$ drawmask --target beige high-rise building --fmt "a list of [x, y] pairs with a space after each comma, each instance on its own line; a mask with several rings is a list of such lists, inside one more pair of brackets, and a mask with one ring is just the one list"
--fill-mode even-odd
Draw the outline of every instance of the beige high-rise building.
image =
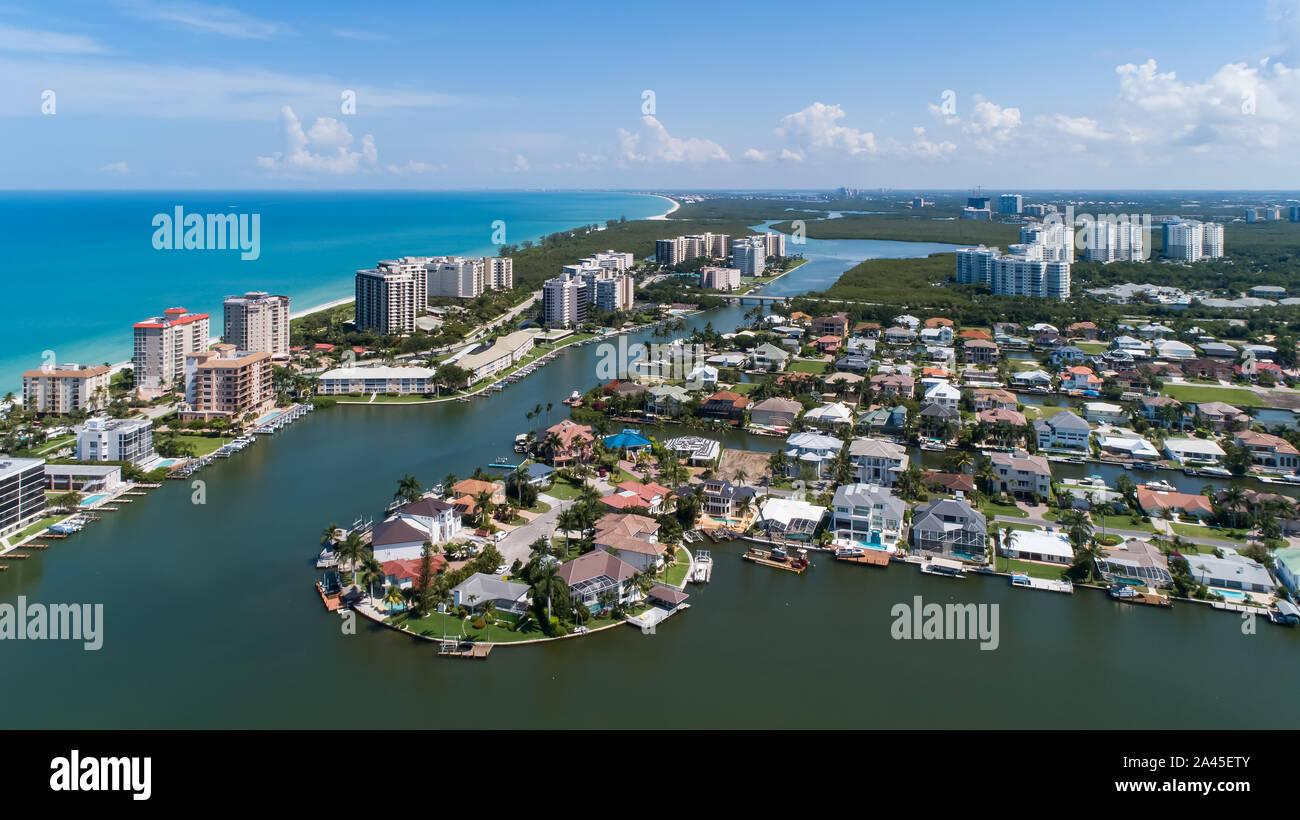
[[109, 397], [110, 368], [106, 366], [81, 367], [72, 363], [26, 371], [23, 375], [23, 406], [27, 411], [45, 414], [64, 414], [74, 410], [94, 411], [107, 406]]
[[286, 356], [289, 350], [290, 298], [265, 292], [248, 292], [241, 296], [227, 297], [224, 301], [224, 324], [223, 341], [241, 350], [269, 352], [273, 356]]
[[375, 269], [357, 271], [355, 282], [355, 323], [358, 330], [369, 330], [384, 334], [408, 333], [416, 331], [416, 318], [424, 313], [427, 305], [427, 278], [423, 261], [418, 268], [418, 272], [393, 266], [385, 267], [385, 262]]
[[483, 293], [485, 285], [485, 266], [483, 258], [467, 258], [450, 257], [432, 260], [425, 265], [428, 295], [432, 297], [475, 298]]
[[163, 315], [134, 324], [134, 348], [133, 361], [135, 386], [147, 390], [165, 390], [179, 385], [183, 379], [185, 354], [206, 350], [209, 345], [210, 316], [206, 313], [192, 314], [180, 307], [166, 309]]
[[186, 391], [192, 397], [190, 409], [181, 413], [181, 420], [224, 418], [238, 420], [248, 413], [259, 415], [273, 407], [275, 396], [272, 375], [271, 353], [263, 351], [237, 351], [230, 344], [216, 346], [212, 356], [204, 357], [194, 367], [192, 388]]
[[484, 257], [485, 266], [484, 275], [485, 287], [496, 290], [509, 290], [513, 288], [513, 260], [509, 257]]

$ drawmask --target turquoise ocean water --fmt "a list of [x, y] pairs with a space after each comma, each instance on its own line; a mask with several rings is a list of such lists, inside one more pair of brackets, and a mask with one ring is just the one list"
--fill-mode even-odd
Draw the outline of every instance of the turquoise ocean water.
[[[6, 252], [0, 256], [0, 274], [5, 285], [0, 307], [0, 392], [21, 390], [21, 371], [41, 365], [43, 351], [53, 351], [55, 361], [88, 364], [123, 362], [131, 357], [132, 324], [176, 305], [213, 314], [213, 334], [220, 334], [222, 298], [253, 289], [290, 295], [294, 312], [352, 294], [354, 272], [382, 259], [405, 255], [494, 254], [494, 222], [504, 222], [506, 243], [513, 244], [567, 228], [619, 218], [638, 219], [666, 211], [669, 205], [663, 198], [611, 192], [160, 192], [0, 192], [0, 232]], [[155, 250], [155, 214], [172, 214], [178, 205], [188, 214], [259, 214], [260, 254], [256, 260], [241, 260], [238, 250]]]

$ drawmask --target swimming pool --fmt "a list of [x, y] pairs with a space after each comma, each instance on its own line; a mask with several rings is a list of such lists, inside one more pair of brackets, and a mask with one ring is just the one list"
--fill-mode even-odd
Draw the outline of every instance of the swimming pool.
[[153, 469], [162, 468], [169, 468], [176, 463], [176, 459], [165, 459], [158, 462]]
[[1247, 596], [1244, 592], [1233, 590], [1217, 588], [1213, 588], [1209, 591], [1213, 594], [1217, 593], [1227, 602], [1239, 603], [1247, 600]]
[[84, 498], [79, 504], [79, 506], [86, 507], [91, 506], [107, 497], [107, 493], [98, 493]]

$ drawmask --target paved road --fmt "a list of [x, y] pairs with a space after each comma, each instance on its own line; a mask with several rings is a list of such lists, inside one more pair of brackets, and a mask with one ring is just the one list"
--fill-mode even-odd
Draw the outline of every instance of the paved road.
[[551, 509], [530, 522], [512, 531], [497, 547], [504, 557], [504, 564], [511, 565], [517, 559], [525, 563], [529, 560], [530, 545], [540, 537], [550, 538], [554, 532], [556, 520], [561, 511], [573, 505], [574, 501], [564, 501], [542, 493], [539, 498], [550, 505]]

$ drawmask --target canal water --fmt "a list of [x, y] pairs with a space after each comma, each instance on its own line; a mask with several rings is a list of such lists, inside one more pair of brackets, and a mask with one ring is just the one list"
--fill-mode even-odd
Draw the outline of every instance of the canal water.
[[[463, 476], [507, 449], [533, 405], [553, 402], [552, 423], [562, 416], [561, 398], [594, 383], [597, 347], [571, 349], [542, 370], [492, 397], [435, 405], [342, 406], [321, 410], [198, 475], [207, 496], [199, 500], [189, 482], [173, 482], [105, 517], [67, 541], [0, 574], [0, 602], [103, 603], [105, 624], [99, 652], [70, 641], [0, 641], [0, 727], [396, 728], [633, 727], [1300, 727], [1300, 711], [1288, 706], [1300, 633], [1260, 621], [1254, 634], [1244, 634], [1239, 617], [1188, 604], [1162, 610], [1118, 605], [1096, 590], [1069, 595], [1014, 589], [1000, 578], [940, 579], [901, 564], [882, 569], [837, 565], [823, 556], [800, 577], [742, 562], [737, 547], [716, 545], [713, 584], [689, 589], [692, 607], [645, 635], [630, 627], [540, 646], [497, 648], [487, 661], [438, 660], [432, 646], [360, 621], [357, 635], [342, 634], [339, 616], [325, 613], [312, 583], [319, 536], [325, 525], [379, 514], [405, 472], [431, 486], [450, 472]], [[997, 604], [998, 647], [983, 651], [976, 640], [895, 640], [893, 607], [913, 603]], [[803, 277], [816, 282], [847, 266], [843, 255], [879, 253], [881, 243], [809, 243]], [[687, 320], [730, 330], [748, 308], [731, 307]], [[796, 289], [799, 271], [771, 286]], [[754, 449], [769, 449], [777, 440], [753, 438]]]

